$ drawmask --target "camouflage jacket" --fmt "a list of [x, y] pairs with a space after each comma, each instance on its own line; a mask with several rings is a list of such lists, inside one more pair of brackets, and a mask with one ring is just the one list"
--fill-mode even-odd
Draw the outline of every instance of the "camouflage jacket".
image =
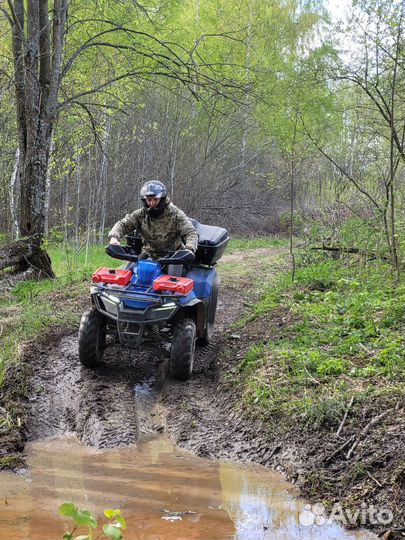
[[143, 240], [143, 246], [142, 253], [154, 259], [164, 256], [178, 249], [185, 248], [195, 252], [197, 248], [198, 236], [196, 231], [184, 212], [170, 202], [160, 216], [152, 218], [148, 215], [146, 207], [139, 209], [130, 214], [128, 214], [114, 225], [108, 235], [109, 238], [114, 237], [121, 240], [124, 235], [131, 234], [135, 232], [140, 234]]

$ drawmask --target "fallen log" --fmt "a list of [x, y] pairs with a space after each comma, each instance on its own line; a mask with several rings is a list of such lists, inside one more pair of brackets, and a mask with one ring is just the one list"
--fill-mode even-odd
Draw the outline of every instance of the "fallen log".
[[11, 268], [12, 271], [17, 273], [26, 271], [30, 269], [35, 276], [39, 278], [54, 278], [55, 276], [52, 267], [50, 258], [46, 251], [42, 249], [37, 237], [33, 236], [32, 237], [24, 238], [10, 243], [0, 248], [0, 271], [6, 269]]

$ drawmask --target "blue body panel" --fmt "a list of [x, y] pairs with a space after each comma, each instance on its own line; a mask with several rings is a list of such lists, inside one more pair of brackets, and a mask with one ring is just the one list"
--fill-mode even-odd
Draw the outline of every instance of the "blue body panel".
[[[129, 308], [136, 309], [140, 309], [144, 310], [145, 309], [149, 306], [153, 305], [155, 303], [152, 301], [150, 301], [150, 297], [144, 296], [145, 300], [144, 301], [135, 299], [133, 300], [126, 298], [123, 301], [124, 306]], [[137, 295], [142, 297], [142, 294]]]
[[211, 295], [212, 287], [217, 275], [217, 272], [215, 268], [192, 268], [192, 270], [187, 273], [187, 278], [193, 279], [194, 283], [193, 291], [194, 291], [196, 297], [202, 299], [208, 299]]
[[131, 280], [131, 284], [134, 285], [148, 286], [151, 287], [153, 283], [154, 279], [162, 275], [161, 266], [160, 264], [154, 261], [142, 260], [132, 267], [133, 272], [133, 276]]
[[[161, 294], [152, 290], [153, 280], [163, 274], [159, 263], [152, 261], [146, 260], [138, 262], [131, 267], [133, 274], [131, 282], [125, 289], [129, 294], [129, 297], [123, 299], [124, 306], [133, 309], [144, 309], [156, 303], [152, 300], [161, 298]], [[194, 281], [193, 289], [188, 295], [184, 296], [173, 293], [165, 292], [164, 295], [172, 295], [183, 307], [196, 298], [203, 300], [208, 300], [211, 295], [213, 284], [217, 276], [217, 272], [215, 268], [193, 268], [187, 273], [186, 277]], [[137, 298], [130, 299], [131, 293], [136, 294]]]
[[[129, 292], [135, 293], [139, 296], [145, 298], [143, 300], [125, 298], [124, 303], [125, 307], [136, 309], [143, 309], [155, 303], [150, 298], [159, 298], [161, 295], [151, 289], [154, 279], [163, 274], [159, 263], [152, 261], [147, 260], [140, 261], [132, 266], [133, 276], [131, 280], [131, 284], [125, 289]], [[193, 268], [186, 276], [194, 281], [194, 285], [193, 289], [188, 295], [184, 296], [172, 293], [173, 297], [177, 299], [180, 304], [184, 306], [196, 298], [203, 299], [207, 299], [210, 297], [212, 286], [216, 276], [216, 269]], [[164, 295], [171, 295], [168, 291]]]
[[182, 305], [187, 305], [190, 301], [195, 299], [196, 297], [196, 296], [193, 290], [189, 293], [189, 294], [183, 297], [178, 298], [179, 303]]

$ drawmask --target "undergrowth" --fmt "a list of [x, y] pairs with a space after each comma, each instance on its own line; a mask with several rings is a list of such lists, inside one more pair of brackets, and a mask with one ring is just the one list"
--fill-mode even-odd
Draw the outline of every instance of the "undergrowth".
[[243, 386], [245, 401], [248, 406], [258, 409], [272, 422], [282, 416], [296, 423], [297, 417], [303, 425], [338, 425], [348, 401], [355, 395], [356, 403], [373, 396], [388, 394], [394, 397], [403, 392], [405, 377], [405, 357], [404, 318], [405, 314], [404, 285], [396, 286], [389, 267], [374, 262], [349, 264], [343, 261], [316, 255], [315, 260], [298, 269], [293, 284], [289, 273], [279, 277], [267, 290], [263, 290], [261, 300], [251, 308], [238, 326], [249, 333], [249, 325], [268, 318], [276, 320], [280, 312], [289, 314], [280, 337], [252, 345], [242, 360], [230, 375]]

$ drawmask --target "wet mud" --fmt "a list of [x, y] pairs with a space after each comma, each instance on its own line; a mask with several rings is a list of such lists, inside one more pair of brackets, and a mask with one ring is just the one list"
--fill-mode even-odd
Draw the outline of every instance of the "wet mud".
[[[196, 349], [192, 379], [184, 384], [174, 381], [167, 377], [167, 352], [161, 349], [151, 349], [131, 350], [113, 346], [106, 349], [103, 363], [99, 368], [92, 370], [83, 367], [78, 360], [77, 334], [63, 336], [60, 341], [50, 346], [46, 343], [33, 345], [30, 350], [31, 374], [29, 384], [29, 402], [27, 424], [27, 440], [32, 441], [74, 433], [81, 442], [96, 448], [111, 448], [135, 444], [139, 434], [158, 433], [168, 429], [173, 432], [171, 419], [177, 417], [180, 423], [186, 425], [184, 415], [192, 408], [199, 404], [201, 414], [211, 418], [213, 432], [217, 430], [217, 425], [213, 420], [214, 406], [209, 403], [213, 390], [211, 386], [216, 377], [217, 368], [216, 361], [220, 332], [230, 321], [226, 303], [231, 302], [235, 306], [235, 291], [224, 291], [220, 300], [217, 330], [218, 335], [210, 346]], [[190, 421], [189, 429], [194, 430], [194, 422]]]
[[249, 448], [251, 439], [236, 421], [231, 425], [235, 433], [229, 441], [231, 427], [228, 413], [221, 404], [217, 405], [217, 381], [221, 368], [218, 363], [218, 354], [221, 347], [221, 336], [242, 313], [244, 302], [248, 300], [236, 285], [226, 284], [221, 289], [218, 307], [214, 340], [207, 348], [196, 347], [192, 378], [186, 382], [177, 382], [167, 377], [168, 353], [160, 347], [131, 350], [112, 344], [106, 349], [102, 365], [94, 370], [83, 367], [79, 362], [77, 332], [62, 336], [58, 339], [31, 344], [25, 353], [24, 362], [29, 365], [31, 371], [27, 393], [29, 397], [26, 438], [32, 441], [74, 433], [81, 442], [96, 448], [112, 448], [135, 444], [140, 434], [160, 433], [165, 431], [179, 443], [203, 456], [238, 458]]

